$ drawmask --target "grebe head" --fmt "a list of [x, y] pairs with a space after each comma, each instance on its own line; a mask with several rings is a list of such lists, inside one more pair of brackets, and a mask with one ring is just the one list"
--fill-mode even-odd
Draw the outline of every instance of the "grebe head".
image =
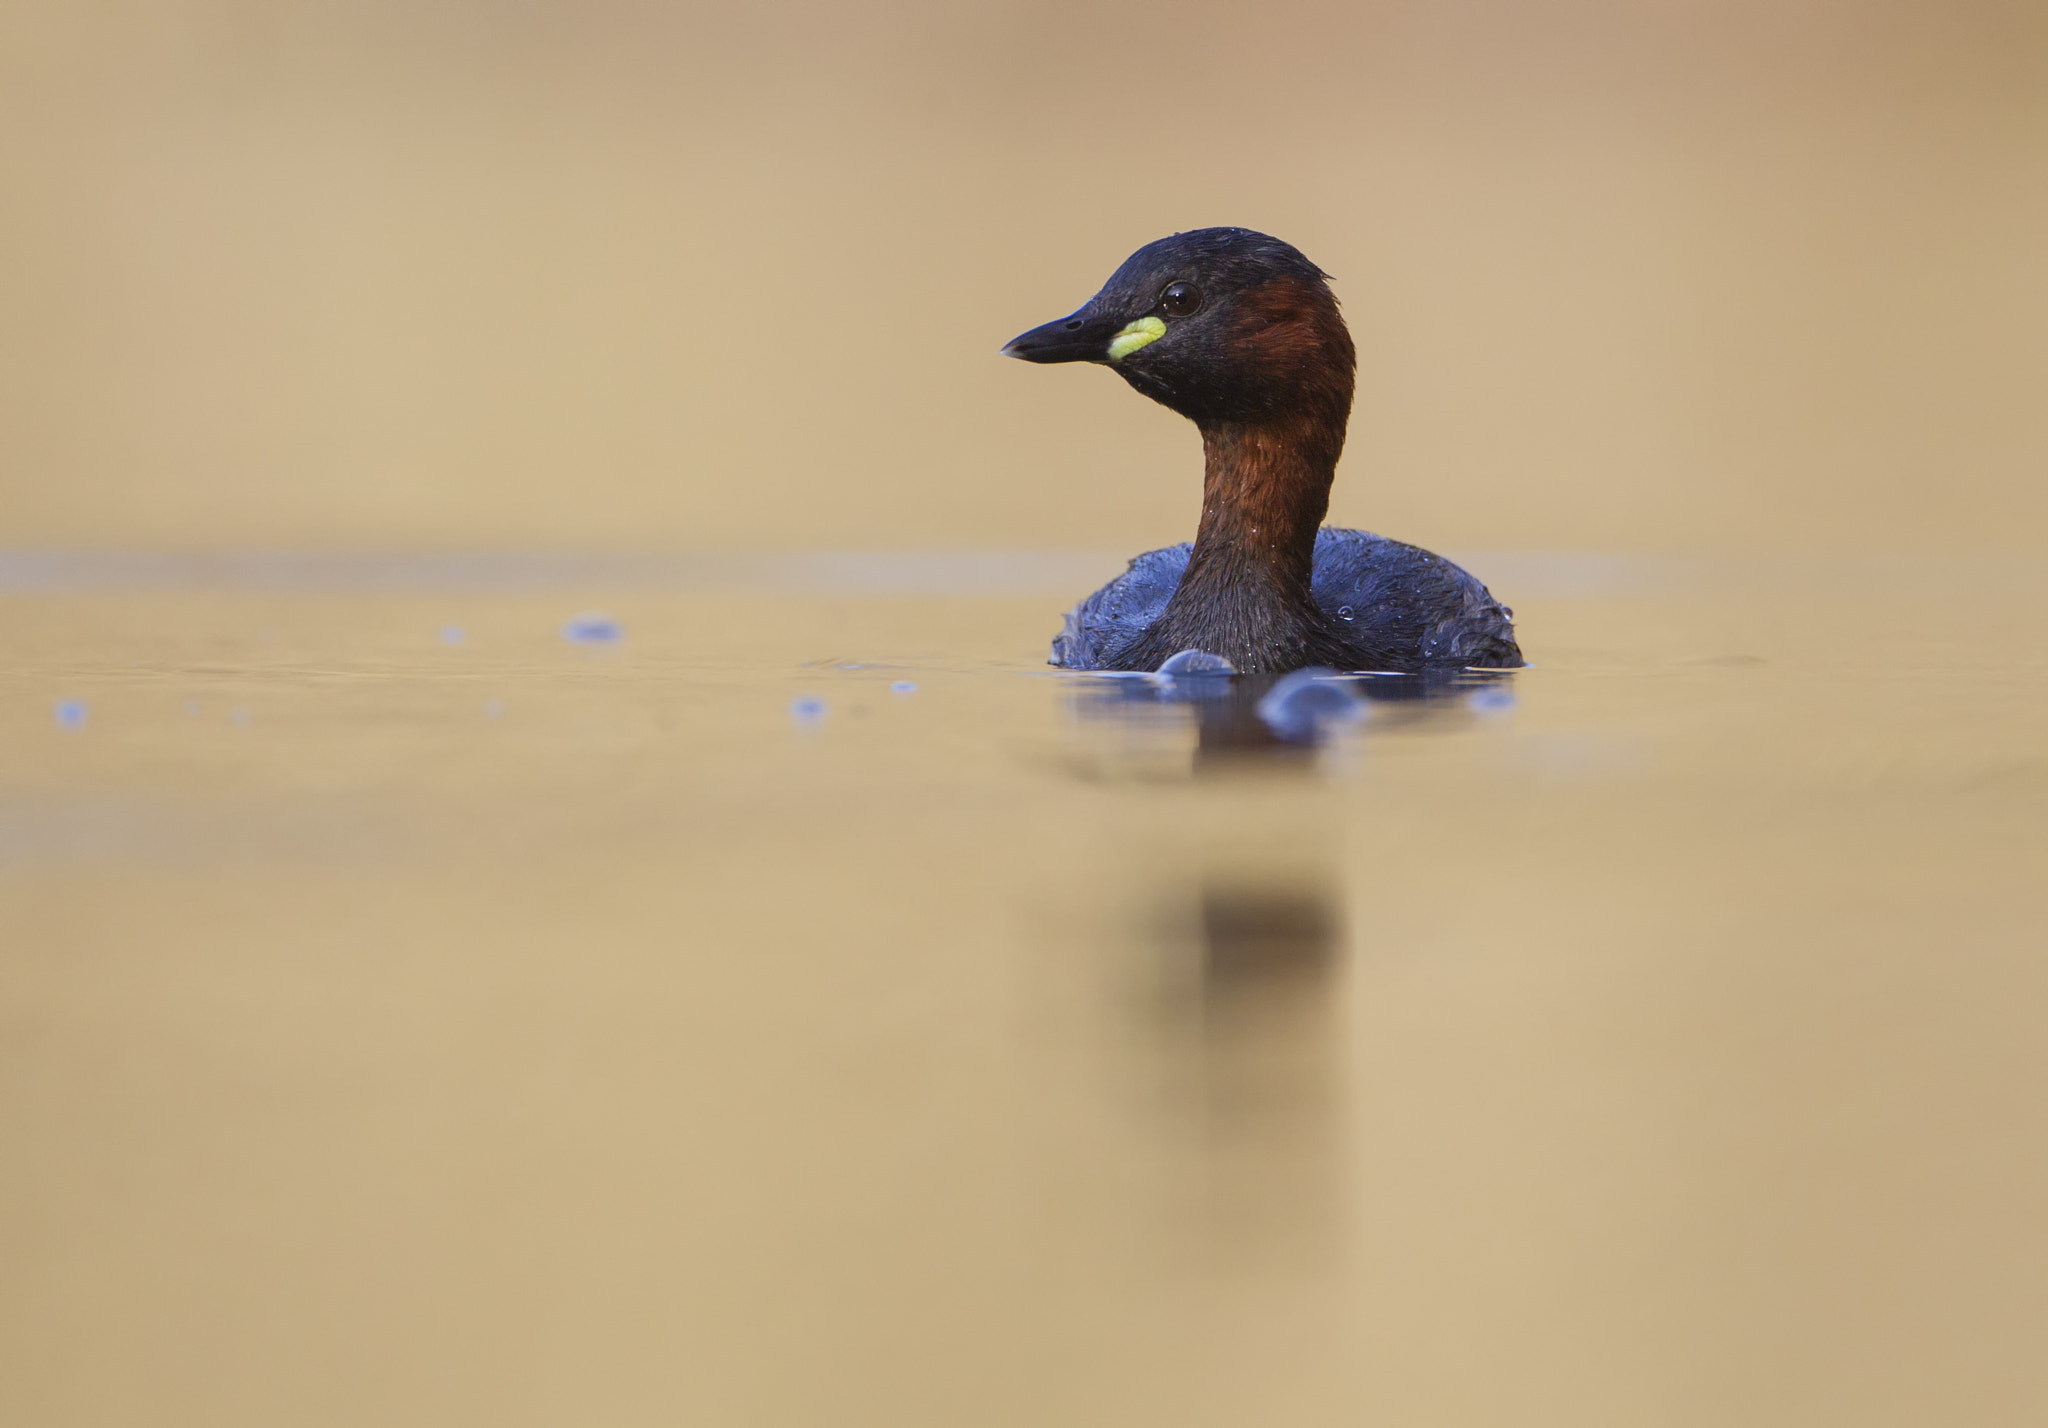
[[1353, 346], [1323, 272], [1286, 242], [1250, 230], [1224, 227], [1195, 230], [1151, 242], [1130, 256], [1088, 303], [1071, 315], [1021, 334], [1002, 349], [1004, 354], [1039, 363], [1087, 361], [1110, 365], [1137, 390], [1203, 425], [1305, 416], [1342, 426], [1349, 413], [1355, 363]]

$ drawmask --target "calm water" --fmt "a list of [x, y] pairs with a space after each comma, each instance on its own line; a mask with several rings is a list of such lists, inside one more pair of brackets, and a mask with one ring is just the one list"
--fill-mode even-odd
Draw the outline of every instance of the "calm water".
[[2037, 1344], [2048, 1327], [2048, 1050], [2041, 890], [2048, 843], [2048, 675], [2036, 629], [2048, 570], [2022, 564], [1706, 565], [1520, 555], [1474, 559], [1517, 610], [1535, 667], [1506, 683], [1372, 702], [1314, 746], [1262, 739], [1139, 684], [1053, 676], [1039, 662], [1060, 601], [1105, 568], [1092, 556], [717, 561], [0, 560], [0, 1134], [0, 1373], [12, 1421], [43, 1424], [1626, 1424], [2036, 1422], [2048, 1407]]

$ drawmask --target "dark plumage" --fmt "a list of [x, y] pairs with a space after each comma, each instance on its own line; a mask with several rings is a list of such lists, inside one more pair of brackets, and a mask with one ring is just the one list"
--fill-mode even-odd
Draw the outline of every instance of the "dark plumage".
[[[1411, 670], [1427, 667], [1517, 667], [1523, 662], [1512, 635], [1512, 611], [1500, 605], [1480, 582], [1454, 563], [1421, 549], [1362, 531], [1324, 526], [1314, 545], [1311, 595], [1321, 619], [1344, 632], [1359, 650], [1385, 652], [1343, 667], [1379, 670]], [[1079, 603], [1066, 616], [1063, 631], [1053, 639], [1051, 664], [1072, 669], [1118, 669], [1115, 652], [1132, 646], [1157, 621], [1180, 584], [1193, 547], [1185, 542], [1134, 557], [1125, 573]]]
[[1476, 579], [1443, 558], [1376, 535], [1320, 526], [1348, 424], [1355, 368], [1354, 348], [1322, 271], [1290, 245], [1247, 229], [1216, 228], [1175, 235], [1138, 249], [1080, 311], [1013, 339], [1004, 353], [1037, 362], [1108, 363], [1137, 390], [1195, 421], [1206, 452], [1203, 511], [1195, 542], [1140, 555], [1124, 575], [1076, 606], [1054, 643], [1052, 664], [1079, 669], [1152, 670], [1184, 648], [1219, 654], [1242, 673], [1274, 673], [1311, 666], [1402, 671], [1522, 664], [1508, 612]]

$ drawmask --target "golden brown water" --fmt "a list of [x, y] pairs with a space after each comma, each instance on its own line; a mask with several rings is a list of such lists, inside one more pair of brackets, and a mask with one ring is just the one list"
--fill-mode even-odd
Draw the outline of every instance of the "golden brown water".
[[[845, 569], [782, 568], [803, 594], [717, 589], [696, 566], [589, 588], [434, 589], [436, 566], [403, 564], [366, 595], [322, 575], [115, 594], [53, 579], [1, 601], [0, 925], [5, 944], [5, 1395], [34, 1423], [1629, 1423], [2030, 1421], [2048, 1406], [2032, 1342], [2047, 1321], [2040, 886], [2048, 829], [2042, 661], [2018, 657], [2048, 584], [2038, 566], [1701, 566], [1482, 555], [1473, 564], [1518, 599], [1539, 663], [1502, 691], [1374, 706], [1313, 761], [1202, 763], [1185, 706], [1104, 705], [1106, 683], [1042, 673], [1052, 599], [1031, 593], [855, 595]], [[620, 622], [617, 644], [577, 646], [558, 627], [593, 606]], [[896, 570], [895, 585], [939, 584], [930, 561]]]
[[[0, 1424], [69, 1425], [1596, 1425], [2033, 1424], [2048, 1418], [2048, 1120], [2041, 893], [2048, 871], [2048, 402], [2048, 7], [1995, 0], [1098, 4], [183, 3], [0, 7], [0, 1353]], [[1077, 305], [1140, 242], [1209, 222], [1277, 232], [1333, 272], [1360, 347], [1360, 402], [1332, 518], [1458, 553], [1514, 608], [1535, 669], [1426, 700], [1381, 698], [1318, 746], [1284, 746], [1136, 683], [1058, 678], [1041, 664], [1060, 609], [1136, 552], [1192, 531], [1200, 460], [1192, 432], [1100, 371], [1023, 369], [994, 348]], [[624, 637], [572, 643], [564, 624], [596, 612]]]

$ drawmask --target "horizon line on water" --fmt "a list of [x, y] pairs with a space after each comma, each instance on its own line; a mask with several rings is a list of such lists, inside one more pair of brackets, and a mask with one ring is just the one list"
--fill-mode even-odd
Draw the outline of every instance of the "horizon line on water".
[[[283, 593], [499, 593], [575, 589], [689, 594], [997, 597], [1077, 594], [1120, 574], [1131, 555], [1101, 550], [1045, 548], [1000, 550], [666, 551], [299, 549], [280, 548], [156, 549], [0, 548], [0, 595], [233, 591]], [[1637, 552], [1513, 549], [1444, 553], [1508, 599], [1646, 594], [1694, 582], [1716, 570], [1768, 581], [1824, 579], [1858, 573], [1997, 586], [2032, 585], [2048, 574], [2048, 558], [1964, 558], [1889, 556], [1818, 560], [1805, 555], [1709, 558]]]

